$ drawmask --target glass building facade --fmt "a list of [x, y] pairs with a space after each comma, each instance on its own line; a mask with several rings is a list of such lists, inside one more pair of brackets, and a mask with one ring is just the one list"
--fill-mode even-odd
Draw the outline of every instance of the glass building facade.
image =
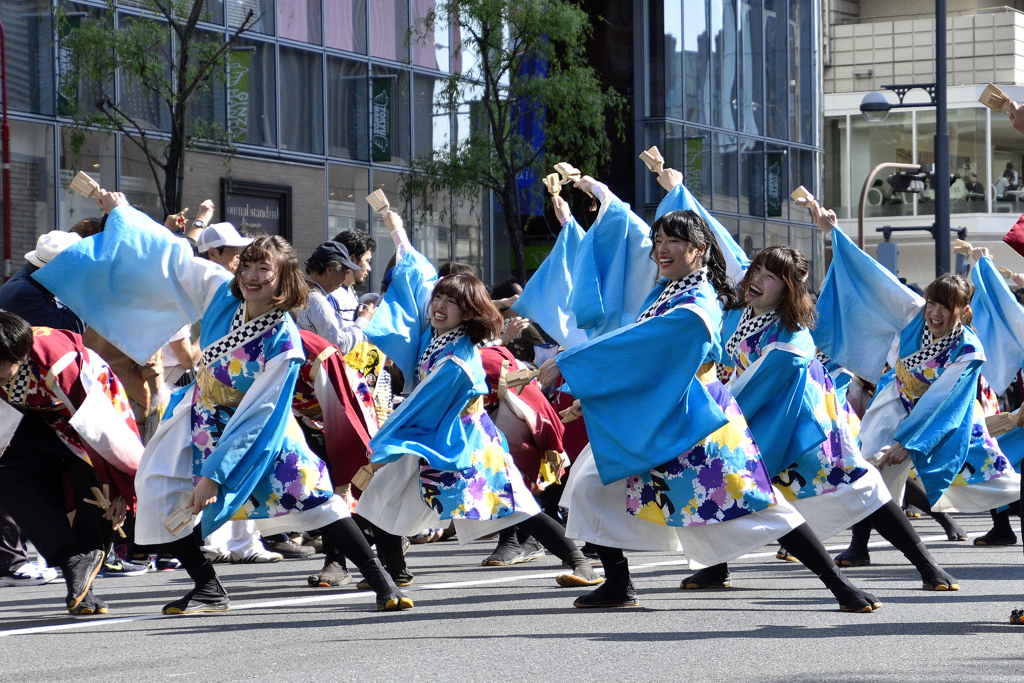
[[[208, 0], [200, 31], [228, 38], [251, 9], [259, 19], [230, 50], [225, 73], [192, 105], [191, 115], [220, 125], [238, 151], [232, 159], [192, 150], [186, 154], [185, 206], [195, 208], [207, 197], [218, 201], [221, 179], [267, 183], [291, 188], [291, 238], [301, 259], [342, 228], [370, 230], [379, 244], [371, 286], [377, 289], [386, 263], [394, 252], [388, 232], [364, 199], [372, 189], [383, 188], [395, 209], [413, 217], [408, 226], [414, 243], [438, 263], [453, 258], [471, 264], [489, 279], [508, 271], [508, 266], [493, 268], [492, 206], [486, 197], [435, 197], [431, 204], [450, 209], [444, 223], [415, 206], [404, 206], [399, 197], [399, 177], [411, 158], [459, 135], [460, 116], [435, 113], [434, 94], [440, 78], [472, 61], [471, 54], [452, 54], [452, 27], [438, 23], [432, 35], [408, 38], [410, 32], [434, 6], [433, 0]], [[68, 60], [54, 31], [54, 12], [59, 4], [72, 21], [109, 12], [104, 0], [3, 0], [0, 15], [6, 27], [12, 149], [12, 250], [16, 268], [39, 234], [57, 228], [65, 230], [82, 218], [97, 215], [96, 205], [66, 190], [75, 170], [87, 171], [106, 188], [124, 191], [131, 202], [160, 221], [158, 191], [144, 155], [126, 136], [88, 133], [80, 155], [72, 154], [70, 121], [60, 115], [59, 73]], [[158, 140], [171, 129], [166, 107], [150, 93], [120, 73], [116, 82], [122, 106]], [[114, 8], [119, 26], [144, 16], [142, 0], [119, 0]], [[388, 108], [389, 127], [384, 132], [372, 128], [374, 106]], [[507, 239], [497, 234], [499, 253], [507, 253]]]
[[[765, 246], [788, 243], [802, 250], [812, 260], [815, 284], [823, 278], [822, 240], [807, 211], [792, 206], [788, 194], [800, 184], [819, 195], [821, 150], [821, 98], [819, 57], [819, 3], [809, 0], [646, 0], [644, 22], [642, 148], [657, 144], [669, 165], [683, 172], [687, 188], [730, 230], [750, 256]], [[638, 202], [650, 219], [664, 193], [653, 175], [645, 171], [636, 180]]]
[[[413, 243], [436, 262], [454, 259], [472, 264], [491, 283], [508, 277], [511, 259], [498, 205], [485, 193], [472, 197], [431, 197], [432, 206], [447, 208], [444, 222], [418, 205], [404, 206], [399, 198], [399, 177], [411, 159], [466, 135], [470, 102], [452, 114], [438, 112], [434, 99], [445, 74], [470, 72], [476, 56], [459, 48], [459, 28], [439, 21], [430, 36], [418, 28], [436, 0], [209, 0], [200, 31], [227, 39], [251, 9], [259, 19], [233, 47], [213, 90], [195, 99], [191, 116], [222, 126], [238, 152], [229, 160], [210, 152], [188, 151], [184, 203], [194, 211], [204, 198], [219, 199], [224, 180], [270, 184], [290, 191], [290, 237], [301, 257], [342, 228], [368, 229], [378, 241], [377, 266], [369, 285], [376, 289], [393, 250], [386, 230], [363, 199], [371, 190], [382, 187], [396, 209], [407, 214]], [[583, 6], [595, 19], [588, 55], [604, 82], [627, 97], [626, 137], [612, 141], [612, 159], [604, 179], [642, 214], [651, 219], [663, 193], [636, 155], [656, 144], [670, 165], [684, 172], [688, 188], [722, 221], [749, 253], [771, 244], [794, 244], [813, 260], [816, 283], [822, 278], [822, 243], [806, 212], [792, 207], [787, 195], [800, 183], [820, 194], [821, 125], [818, 3], [813, 0], [584, 0]], [[34, 246], [36, 235], [97, 214], [94, 204], [66, 190], [75, 170], [90, 172], [104, 187], [124, 191], [132, 202], [159, 220], [158, 186], [141, 151], [125, 136], [89, 133], [79, 155], [72, 154], [70, 121], [61, 116], [60, 73], [69, 61], [52, 18], [57, 7], [78, 20], [111, 12], [104, 0], [2, 0], [0, 14], [7, 31], [8, 77], [12, 133], [12, 229], [14, 265]], [[166, 109], [151, 93], [121, 74], [114, 76], [121, 103], [159, 141], [171, 126]], [[119, 26], [144, 16], [142, 0], [118, 0], [112, 9]], [[374, 112], [386, 102], [389, 126], [381, 131]]]

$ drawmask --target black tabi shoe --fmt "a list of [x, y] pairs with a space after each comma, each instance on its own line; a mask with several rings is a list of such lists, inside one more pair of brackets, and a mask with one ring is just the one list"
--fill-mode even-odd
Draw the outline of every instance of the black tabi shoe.
[[493, 552], [486, 559], [482, 561], [481, 566], [507, 566], [524, 562], [525, 554], [514, 533], [499, 539], [499, 543]]
[[776, 555], [776, 559], [777, 559], [789, 562], [798, 562], [798, 558], [789, 553], [784, 547], [780, 547]]
[[1018, 609], [1014, 609], [1011, 613], [1010, 620], [1011, 625], [1024, 625], [1024, 610]]
[[308, 584], [312, 587], [338, 587], [350, 584], [352, 580], [352, 576], [345, 566], [343, 557], [339, 562], [338, 557], [330, 556], [326, 557], [323, 568], [319, 572], [308, 577]]
[[90, 589], [78, 606], [69, 610], [70, 614], [78, 616], [105, 615], [108, 614], [108, 605], [102, 600], [96, 597]]
[[163, 607], [163, 614], [170, 615], [178, 615], [211, 612], [221, 612], [230, 610], [230, 601], [218, 578], [214, 577], [188, 592], [183, 598], [169, 603]]
[[683, 580], [680, 585], [680, 589], [705, 589], [728, 588], [732, 587], [731, 576], [728, 570], [728, 564], [721, 564], [705, 568]]
[[575, 608], [606, 608], [633, 607], [639, 604], [636, 592], [631, 580], [627, 579], [624, 585], [618, 581], [614, 584], [607, 580], [593, 591], [576, 599], [573, 604]]
[[67, 610], [74, 610], [83, 601], [90, 589], [93, 582], [103, 565], [106, 554], [101, 550], [94, 550], [87, 553], [72, 556], [60, 565], [68, 588], [66, 599]]
[[531, 535], [524, 540], [520, 542], [520, 546], [522, 553], [522, 559], [515, 563], [531, 561], [542, 558], [546, 556], [546, 551], [542, 544]]
[[838, 554], [834, 559], [835, 566], [845, 567], [869, 566], [871, 562], [869, 553], [865, 551], [863, 553], [856, 549], [850, 547]]
[[376, 593], [376, 606], [378, 611], [397, 611], [414, 608], [414, 603], [410, 598], [398, 589], [390, 575], [385, 571], [379, 560], [373, 559], [359, 566], [359, 570], [363, 575], [365, 580]]
[[586, 558], [580, 550], [576, 550], [566, 559], [566, 563], [573, 569], [573, 573], [562, 574], [556, 577], [556, 582], [563, 587], [580, 587], [595, 586], [603, 583], [605, 579], [597, 574], [594, 570], [588, 558]]

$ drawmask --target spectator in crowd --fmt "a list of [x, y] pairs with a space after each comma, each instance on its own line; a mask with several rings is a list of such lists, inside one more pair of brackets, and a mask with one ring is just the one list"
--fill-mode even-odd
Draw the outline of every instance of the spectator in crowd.
[[[344, 311], [335, 307], [329, 297], [333, 293], [345, 290], [344, 282], [351, 280], [353, 271], [360, 270], [360, 266], [350, 258], [350, 252], [344, 244], [336, 241], [327, 241], [317, 247], [305, 263], [305, 277], [311, 291], [307, 307], [294, 311], [294, 317], [299, 328], [317, 334], [336, 346], [346, 355], [359, 343], [366, 340], [362, 330], [372, 317], [376, 307], [372, 304], [356, 303], [356, 316], [351, 324], [343, 322]], [[350, 291], [343, 292], [342, 300], [347, 302]]]
[[340, 287], [331, 293], [330, 297], [339, 311], [341, 319], [344, 323], [354, 323], [358, 313], [359, 302], [355, 289], [355, 285], [365, 283], [371, 271], [373, 251], [376, 247], [376, 242], [368, 233], [355, 230], [342, 230], [332, 240], [345, 246], [352, 260], [359, 267], [350, 269]]
[[238, 256], [242, 248], [249, 244], [254, 240], [242, 236], [232, 223], [223, 222], [208, 226], [201, 232], [196, 242], [199, 253], [233, 273], [237, 272], [238, 262]]

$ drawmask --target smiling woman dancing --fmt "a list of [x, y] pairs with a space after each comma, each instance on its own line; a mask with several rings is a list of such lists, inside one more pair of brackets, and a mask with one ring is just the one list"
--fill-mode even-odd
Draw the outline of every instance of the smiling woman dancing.
[[[378, 564], [343, 500], [335, 494], [324, 463], [310, 451], [291, 412], [291, 398], [304, 356], [299, 332], [287, 311], [305, 305], [307, 291], [292, 247], [280, 236], [260, 237], [242, 250], [237, 277], [211, 262], [193, 257], [189, 245], [129, 206], [121, 193], [104, 193], [99, 204], [109, 215], [105, 231], [67, 250], [35, 275], [93, 327], [132, 358], [149, 358], [182, 324], [202, 319], [202, 359], [195, 382], [174, 394], [159, 428], [144, 453], [136, 481], [138, 496], [137, 542], [177, 556], [196, 584], [192, 591], [162, 608], [166, 615], [228, 610], [228, 597], [199, 541], [230, 519], [253, 519], [263, 534], [321, 529], [322, 537], [350, 557], [376, 592], [378, 610], [395, 610], [413, 607]], [[203, 517], [193, 533], [191, 515], [182, 529], [169, 529], [166, 519], [179, 508]]]

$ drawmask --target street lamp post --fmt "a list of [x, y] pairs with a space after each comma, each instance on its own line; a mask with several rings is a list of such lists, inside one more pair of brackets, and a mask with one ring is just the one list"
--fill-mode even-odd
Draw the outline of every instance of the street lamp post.
[[[934, 137], [935, 169], [933, 187], [935, 198], [935, 213], [932, 233], [935, 240], [935, 268], [937, 276], [950, 272], [950, 250], [949, 145], [947, 111], [947, 67], [946, 0], [936, 0], [936, 31], [935, 36], [936, 76], [935, 83], [912, 85], [901, 85], [885, 86], [886, 90], [892, 91], [898, 96], [899, 104], [891, 104], [883, 92], [868, 93], [862, 101], [860, 108], [866, 119], [873, 122], [883, 121], [891, 109], [930, 106], [936, 107], [936, 133]], [[930, 103], [904, 103], [904, 96], [911, 90], [920, 88], [930, 95]], [[863, 206], [859, 217], [860, 239], [863, 240]], [[872, 175], [883, 167], [896, 167], [891, 164], [885, 164], [873, 170]]]

